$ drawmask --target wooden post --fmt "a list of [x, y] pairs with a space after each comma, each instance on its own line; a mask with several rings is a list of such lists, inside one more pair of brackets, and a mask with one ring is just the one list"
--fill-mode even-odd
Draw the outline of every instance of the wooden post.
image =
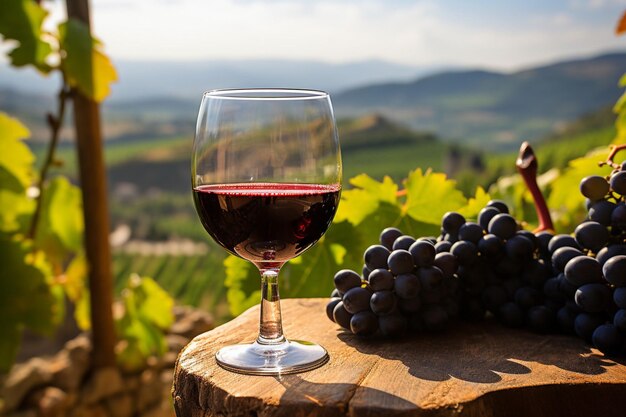
[[[89, 266], [89, 278], [91, 317], [93, 344], [92, 358], [94, 367], [99, 368], [115, 365], [115, 334], [112, 310], [113, 292], [109, 238], [109, 218], [107, 198], [107, 186], [100, 121], [99, 104], [80, 93], [77, 89], [72, 89], [74, 119], [82, 193], [85, 228], [85, 248]], [[66, 0], [68, 18], [74, 18], [84, 22], [90, 29], [90, 21], [88, 0]]]

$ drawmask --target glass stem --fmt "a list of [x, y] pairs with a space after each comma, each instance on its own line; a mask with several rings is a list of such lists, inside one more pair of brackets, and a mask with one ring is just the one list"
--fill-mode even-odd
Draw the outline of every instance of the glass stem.
[[260, 328], [259, 335], [256, 342], [263, 345], [277, 345], [285, 342], [286, 340], [283, 334], [279, 292], [278, 289], [278, 269], [261, 269], [262, 287], [262, 299], [260, 309]]

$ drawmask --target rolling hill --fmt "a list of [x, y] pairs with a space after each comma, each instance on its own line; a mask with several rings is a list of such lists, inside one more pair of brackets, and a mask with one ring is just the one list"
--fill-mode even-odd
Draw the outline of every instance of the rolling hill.
[[541, 137], [584, 114], [615, 102], [621, 92], [616, 83], [626, 69], [626, 53], [613, 53], [586, 59], [573, 60], [507, 74], [481, 70], [446, 72], [424, 77], [409, 83], [386, 83], [349, 90], [334, 97], [337, 113], [343, 116], [354, 116], [376, 112], [420, 130], [433, 131], [446, 140], [482, 146], [487, 145], [493, 150], [510, 150], [523, 140]]

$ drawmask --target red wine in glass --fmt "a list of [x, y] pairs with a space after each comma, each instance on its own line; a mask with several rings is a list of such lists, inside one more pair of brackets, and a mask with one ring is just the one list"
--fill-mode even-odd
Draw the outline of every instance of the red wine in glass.
[[191, 180], [196, 210], [204, 227], [213, 239], [229, 252], [254, 264], [259, 271], [260, 283], [260, 315], [258, 336], [254, 342], [224, 345], [215, 354], [216, 363], [230, 371], [256, 375], [277, 375], [307, 371], [323, 365], [329, 358], [328, 353], [322, 346], [310, 341], [287, 339], [283, 333], [279, 291], [279, 271], [286, 262], [304, 252], [318, 241], [330, 226], [339, 202], [342, 177], [341, 151], [330, 96], [322, 91], [290, 89], [237, 89], [208, 91], [203, 96], [199, 110], [191, 160]]
[[329, 226], [334, 216], [339, 201], [340, 189], [338, 185], [283, 183], [237, 183], [199, 186], [194, 189], [194, 199], [197, 211], [204, 227], [214, 240], [230, 252], [254, 263], [269, 267], [280, 265], [303, 252], [320, 239]]

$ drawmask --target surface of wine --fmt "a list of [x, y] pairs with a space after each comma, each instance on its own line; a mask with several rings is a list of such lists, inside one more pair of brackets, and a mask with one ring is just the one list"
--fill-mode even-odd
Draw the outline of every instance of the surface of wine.
[[336, 211], [340, 195], [340, 185], [330, 185], [277, 183], [242, 183], [238, 184], [205, 185], [194, 188], [194, 199], [197, 211], [206, 230], [217, 242], [230, 252], [263, 267], [278, 267], [284, 262], [300, 254], [320, 239], [330, 224]]

